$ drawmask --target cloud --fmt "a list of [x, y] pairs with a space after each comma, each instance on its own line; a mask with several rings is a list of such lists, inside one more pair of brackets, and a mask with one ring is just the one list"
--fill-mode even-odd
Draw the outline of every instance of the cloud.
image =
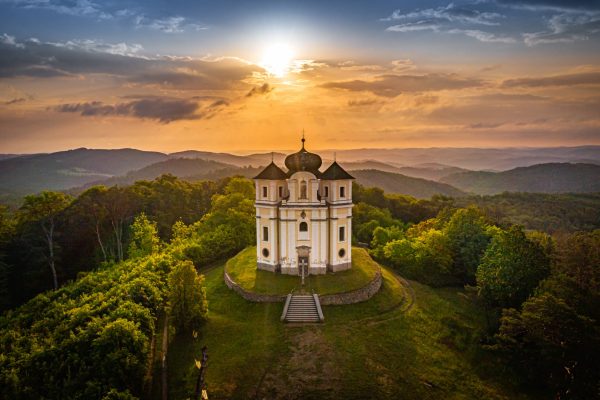
[[492, 129], [500, 127], [506, 124], [505, 122], [477, 122], [479, 123], [475, 123], [467, 125], [468, 128], [475, 129]]
[[500, 36], [487, 32], [479, 30], [463, 29], [452, 29], [447, 31], [448, 33], [453, 34], [463, 34], [470, 37], [477, 39], [481, 42], [492, 43], [515, 43], [516, 39], [506, 36]]
[[382, 101], [373, 98], [369, 99], [365, 99], [349, 100], [347, 104], [348, 104], [349, 107], [360, 107], [373, 105], [382, 103], [380, 102]]
[[19, 42], [10, 35], [0, 36], [0, 79], [20, 76], [39, 77], [59, 77], [82, 76], [89, 74], [102, 74], [111, 75], [118, 79], [131, 84], [174, 88], [182, 90], [191, 90], [206, 89], [210, 90], [245, 89], [250, 86], [244, 80], [264, 70], [262, 68], [236, 58], [199, 59], [155, 56], [151, 57], [143, 55], [143, 48], [136, 44], [118, 43], [114, 44], [90, 40], [71, 40], [66, 42], [46, 43], [31, 40]]
[[4, 102], [5, 105], [10, 105], [22, 102], [25, 102], [27, 99], [23, 97], [19, 97], [21, 98], [15, 98], [11, 100], [7, 101]]
[[499, 25], [498, 20], [504, 16], [493, 12], [482, 12], [475, 9], [455, 6], [453, 2], [445, 6], [441, 6], [437, 8], [431, 8], [404, 13], [400, 10], [395, 10], [389, 17], [381, 19], [383, 21], [411, 21], [412, 23], [428, 21], [432, 23], [437, 22], [448, 22], [466, 24], [471, 24], [493, 26]]
[[20, 43], [17, 42], [15, 37], [5, 33], [1, 35], [0, 36], [0, 43], [5, 44], [3, 45], [11, 46], [19, 48], [25, 48], [24, 44]]
[[61, 14], [77, 16], [95, 17], [101, 19], [110, 19], [114, 17], [109, 11], [103, 10], [102, 6], [89, 0], [5, 0], [4, 2], [12, 4], [15, 7], [27, 9], [38, 9], [49, 10]]
[[413, 60], [407, 59], [397, 59], [399, 60], [394, 60], [391, 62], [393, 71], [398, 72], [404, 72], [406, 71], [415, 69], [416, 67], [412, 61]]
[[[101, 40], [79, 39], [75, 39], [64, 42], [60, 42], [48, 43], [57, 47], [62, 47], [73, 50], [82, 50], [91, 52], [104, 53], [125, 56], [138, 56], [143, 50], [143, 46], [140, 44], [128, 44], [124, 42], [118, 43], [107, 43]], [[33, 43], [40, 43], [34, 41]]]
[[506, 6], [522, 10], [537, 11], [569, 11], [573, 10], [577, 11], [582, 10], [596, 10], [600, 8], [600, 0], [496, 0], [497, 4]]
[[273, 90], [275, 89], [267, 83], [262, 84], [264, 85], [253, 87], [246, 95], [246, 97], [250, 97], [258, 95], [262, 95], [267, 94]]
[[578, 11], [567, 11], [550, 17], [547, 22], [547, 30], [530, 33], [523, 33], [523, 40], [528, 46], [532, 46], [540, 44], [571, 43], [576, 41], [587, 40], [593, 35], [600, 32], [600, 12]]
[[167, 123], [178, 120], [188, 120], [193, 119], [208, 118], [213, 115], [216, 109], [227, 104], [218, 101], [207, 107], [204, 112], [198, 113], [199, 107], [199, 103], [193, 100], [162, 97], [149, 97], [127, 102], [112, 104], [107, 104], [99, 101], [63, 104], [53, 107], [55, 111], [67, 113], [77, 113], [83, 116], [126, 116], [144, 119], [152, 119], [157, 120], [163, 123]]
[[396, 32], [401, 32], [403, 33], [408, 32], [423, 31], [430, 30], [435, 32], [439, 32], [442, 28], [442, 25], [434, 21], [426, 20], [422, 20], [420, 21], [416, 21], [410, 22], [389, 26], [385, 31]]
[[207, 27], [196, 23], [192, 23], [187, 19], [181, 16], [173, 16], [164, 18], [150, 19], [143, 15], [138, 15], [134, 21], [137, 28], [146, 28], [167, 33], [183, 33], [186, 28], [197, 30], [203, 30], [208, 29]]
[[483, 84], [482, 80], [467, 78], [463, 78], [453, 74], [427, 74], [425, 75], [382, 75], [371, 81], [357, 80], [333, 82], [328, 82], [321, 85], [321, 87], [333, 89], [342, 89], [350, 91], [367, 91], [379, 96], [388, 97], [395, 97], [405, 92], [420, 92], [446, 90], [453, 90], [479, 86]]
[[581, 73], [566, 74], [544, 77], [508, 79], [502, 82], [501, 87], [506, 88], [511, 88], [524, 87], [533, 88], [559, 86], [588, 85], [600, 85], [600, 72], [583, 72]]
[[382, 20], [387, 21], [401, 22], [385, 28], [387, 31], [404, 33], [408, 32], [429, 31], [439, 33], [462, 34], [486, 43], [513, 43], [517, 41], [510, 37], [467, 27], [468, 25], [489, 26], [497, 26], [501, 24], [497, 21], [505, 16], [494, 12], [483, 12], [472, 8], [458, 7], [451, 3], [449, 5], [440, 7], [403, 13], [399, 10], [394, 11], [392, 15]]

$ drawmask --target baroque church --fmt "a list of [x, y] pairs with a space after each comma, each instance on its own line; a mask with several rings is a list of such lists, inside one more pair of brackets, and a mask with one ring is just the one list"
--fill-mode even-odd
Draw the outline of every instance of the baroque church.
[[319, 169], [323, 163], [321, 157], [306, 150], [303, 137], [301, 150], [288, 156], [285, 160], [286, 172], [272, 162], [254, 178], [256, 191], [257, 267], [260, 269], [294, 275], [324, 274], [328, 271], [333, 272], [349, 269], [351, 265], [352, 199], [352, 182], [354, 178], [335, 161], [322, 173]]

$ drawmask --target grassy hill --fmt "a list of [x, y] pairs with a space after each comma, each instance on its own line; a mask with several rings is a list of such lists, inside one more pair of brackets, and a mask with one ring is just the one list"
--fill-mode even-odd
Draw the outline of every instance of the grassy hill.
[[279, 319], [283, 305], [279, 303], [263, 304], [247, 302], [226, 287], [223, 281], [223, 265], [206, 272], [207, 296], [209, 300], [209, 319], [195, 340], [190, 333], [175, 336], [168, 353], [169, 398], [186, 398], [192, 393], [197, 373], [194, 363], [204, 345], [208, 347], [210, 361], [205, 375], [210, 399], [268, 398], [273, 399], [397, 399], [429, 399], [444, 398], [521, 399], [527, 397], [515, 393], [509, 377], [503, 376], [501, 365], [480, 347], [479, 340], [485, 328], [485, 317], [470, 295], [457, 288], [435, 289], [413, 282], [409, 288], [402, 284], [385, 268], [383, 288], [368, 302], [347, 306], [325, 306], [325, 324], [296, 326], [283, 324]]
[[389, 193], [396, 193], [409, 195], [418, 198], [429, 198], [434, 195], [439, 194], [455, 197], [465, 195], [462, 191], [448, 184], [428, 180], [419, 178], [409, 177], [404, 175], [376, 170], [359, 170], [351, 172], [359, 184], [369, 187], [378, 187]]
[[550, 163], [518, 168], [502, 172], [490, 172], [476, 171], [464, 172], [447, 176], [441, 179], [442, 182], [449, 184], [467, 192], [479, 194], [492, 194], [501, 193], [506, 191], [514, 192], [563, 193], [569, 192], [578, 193], [600, 192], [600, 165], [589, 164]]

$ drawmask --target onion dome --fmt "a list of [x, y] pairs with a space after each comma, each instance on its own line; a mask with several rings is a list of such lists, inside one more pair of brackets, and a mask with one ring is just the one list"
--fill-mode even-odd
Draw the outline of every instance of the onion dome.
[[285, 160], [285, 164], [289, 171], [288, 174], [291, 175], [296, 172], [303, 171], [311, 172], [317, 176], [321, 175], [320, 174], [319, 169], [322, 163], [321, 157], [316, 154], [308, 152], [304, 147], [305, 140], [303, 136], [302, 140], [302, 147], [300, 151], [287, 156]]
[[334, 161], [329, 168], [328, 168], [321, 174], [321, 179], [326, 180], [337, 180], [356, 179], [347, 172], [335, 161]]
[[280, 168], [272, 161], [267, 167], [256, 176], [255, 175], [254, 179], [275, 180], [285, 180], [287, 177], [286, 173]]

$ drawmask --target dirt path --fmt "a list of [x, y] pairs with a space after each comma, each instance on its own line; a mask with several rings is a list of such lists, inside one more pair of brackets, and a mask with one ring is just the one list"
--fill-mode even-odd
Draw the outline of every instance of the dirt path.
[[167, 362], [168, 340], [168, 328], [169, 318], [168, 313], [165, 317], [163, 328], [162, 349], [161, 378], [162, 400], [168, 400], [168, 377]]
[[319, 325], [288, 327], [290, 345], [288, 351], [279, 359], [273, 363], [273, 367], [265, 373], [256, 389], [254, 399], [296, 399], [305, 398], [308, 391], [315, 398], [335, 398], [335, 393], [339, 390], [341, 379], [337, 362], [333, 358], [335, 353], [325, 337]]

